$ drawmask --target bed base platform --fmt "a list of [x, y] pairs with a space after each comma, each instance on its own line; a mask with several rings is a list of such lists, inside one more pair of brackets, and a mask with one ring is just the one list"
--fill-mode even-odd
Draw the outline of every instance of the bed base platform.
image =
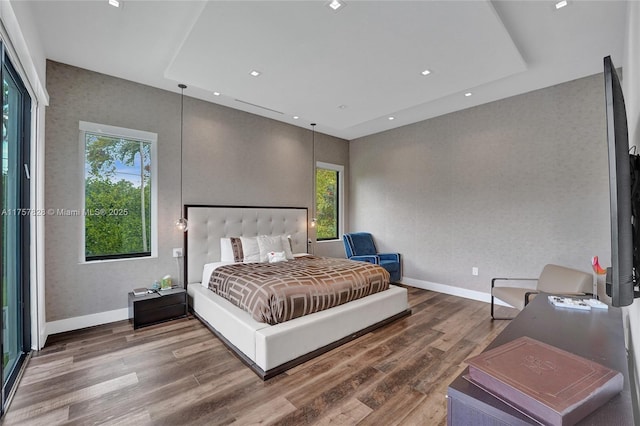
[[221, 259], [220, 237], [254, 237], [260, 235], [289, 235], [293, 253], [304, 253], [308, 251], [308, 210], [303, 207], [261, 207], [186, 205], [184, 213], [189, 222], [189, 228], [185, 235], [185, 274], [184, 278], [190, 298], [189, 305], [195, 315], [228, 347], [261, 378], [265, 380], [349, 341], [397, 319], [410, 314], [406, 288], [391, 286], [387, 290], [322, 311], [273, 325], [257, 322], [249, 314], [201, 285], [204, 265]]
[[391, 285], [388, 290], [340, 306], [275, 325], [270, 325], [257, 322], [247, 313], [198, 284], [191, 284], [188, 288], [194, 315], [206, 326], [234, 353], [263, 380], [268, 379], [385, 325], [411, 314], [411, 310], [407, 308], [407, 292], [405, 288]]

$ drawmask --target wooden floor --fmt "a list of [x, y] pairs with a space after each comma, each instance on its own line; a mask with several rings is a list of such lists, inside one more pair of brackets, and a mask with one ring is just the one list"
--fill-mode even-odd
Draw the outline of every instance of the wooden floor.
[[32, 357], [2, 424], [6, 425], [105, 424], [140, 425], [227, 424], [336, 425], [437, 425], [446, 423], [446, 390], [449, 383], [464, 367], [464, 359], [479, 352], [507, 325], [509, 321], [490, 321], [488, 304], [427, 291], [409, 288], [409, 300], [413, 314], [318, 357], [266, 382], [262, 381], [240, 361], [196, 319], [182, 319], [134, 331], [129, 323], [124, 321], [49, 337], [46, 347]]

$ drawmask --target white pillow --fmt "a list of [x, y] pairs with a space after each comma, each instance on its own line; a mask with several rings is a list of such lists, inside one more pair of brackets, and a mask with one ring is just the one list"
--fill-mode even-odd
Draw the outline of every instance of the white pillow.
[[244, 256], [243, 262], [245, 263], [260, 262], [260, 250], [258, 244], [257, 237], [240, 237], [241, 239]]
[[222, 237], [224, 238], [220, 238], [220, 242], [221, 256], [220, 260], [224, 262], [227, 261], [234, 261], [234, 256], [230, 238], [226, 238]]
[[237, 262], [230, 261], [228, 262], [216, 262], [205, 264], [203, 268], [203, 272], [201, 285], [206, 288], [208, 288], [211, 276], [214, 270], [221, 266], [233, 264]]
[[270, 252], [266, 255], [268, 255], [268, 262], [270, 263], [274, 263], [287, 261], [287, 259], [284, 251], [280, 252]]
[[285, 235], [281, 235], [282, 244], [285, 254], [286, 259], [290, 260], [294, 259], [294, 257], [292, 251], [292, 246], [291, 237], [290, 235], [286, 236]]
[[268, 262], [268, 252], [284, 252], [284, 250], [281, 235], [275, 236], [259, 235], [257, 239], [259, 250], [259, 256], [260, 262]]
[[209, 282], [213, 271], [216, 267], [218, 263], [208, 263], [210, 264], [205, 264], [203, 268], [203, 272], [201, 284], [203, 287], [208, 288]]
[[242, 245], [241, 238], [237, 237], [220, 237], [221, 253], [221, 262], [243, 262], [244, 258], [243, 249]]

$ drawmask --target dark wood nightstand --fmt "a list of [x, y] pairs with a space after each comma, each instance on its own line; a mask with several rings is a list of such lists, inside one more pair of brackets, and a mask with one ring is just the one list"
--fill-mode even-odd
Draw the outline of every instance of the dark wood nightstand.
[[186, 291], [182, 288], [174, 288], [176, 289], [167, 290], [140, 296], [134, 296], [133, 292], [129, 292], [129, 318], [133, 323], [134, 329], [186, 316], [187, 315], [186, 296]]

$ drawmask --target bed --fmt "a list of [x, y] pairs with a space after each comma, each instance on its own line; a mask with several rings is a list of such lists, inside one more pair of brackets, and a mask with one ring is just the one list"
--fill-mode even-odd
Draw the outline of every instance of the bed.
[[184, 212], [190, 226], [185, 234], [185, 278], [190, 306], [195, 316], [200, 320], [235, 353], [261, 378], [265, 380], [359, 336], [409, 314], [406, 289], [391, 284], [387, 289], [338, 306], [272, 325], [257, 321], [247, 312], [202, 285], [208, 274], [203, 274], [204, 266], [221, 261], [220, 239], [231, 237], [254, 237], [260, 235], [273, 236], [288, 235], [293, 253], [307, 253], [307, 208], [287, 207], [247, 207], [187, 205]]

